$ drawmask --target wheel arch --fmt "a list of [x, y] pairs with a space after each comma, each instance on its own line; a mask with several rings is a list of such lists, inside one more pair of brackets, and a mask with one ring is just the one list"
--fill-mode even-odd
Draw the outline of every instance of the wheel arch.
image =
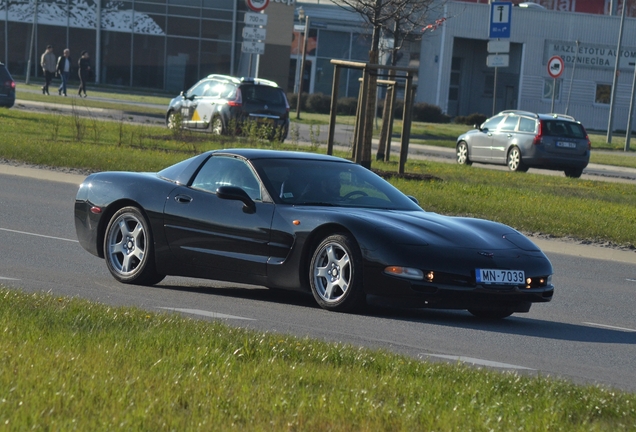
[[104, 250], [104, 245], [105, 233], [109, 223], [115, 213], [121, 209], [129, 206], [137, 208], [149, 224], [151, 225], [150, 219], [141, 205], [136, 201], [129, 199], [121, 199], [110, 204], [103, 212], [99, 222], [97, 233], [97, 249], [100, 258], [105, 258], [103, 248]]
[[347, 228], [343, 225], [338, 223], [329, 223], [316, 228], [315, 230], [311, 232], [304, 243], [304, 246], [302, 251], [299, 269], [299, 280], [301, 281], [303, 288], [310, 290], [309, 272], [310, 262], [313, 254], [316, 248], [323, 239], [331, 235], [338, 234], [346, 234], [351, 236], [355, 241], [359, 250], [360, 248], [359, 244], [354, 234]]

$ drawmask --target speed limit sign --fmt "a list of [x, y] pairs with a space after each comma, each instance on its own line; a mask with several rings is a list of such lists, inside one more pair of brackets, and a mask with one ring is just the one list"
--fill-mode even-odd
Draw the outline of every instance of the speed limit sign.
[[547, 65], [548, 73], [551, 77], [555, 79], [559, 77], [563, 72], [564, 67], [564, 63], [563, 59], [559, 56], [552, 56], [549, 60]]
[[247, 4], [247, 5], [252, 11], [256, 12], [260, 12], [264, 10], [269, 4], [270, 0], [246, 0]]

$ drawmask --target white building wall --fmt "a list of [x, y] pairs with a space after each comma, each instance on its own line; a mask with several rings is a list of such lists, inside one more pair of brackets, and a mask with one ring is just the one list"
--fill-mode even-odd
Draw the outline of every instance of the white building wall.
[[[551, 55], [559, 54], [566, 62], [564, 71], [560, 78], [560, 98], [555, 101], [554, 111], [562, 113], [566, 111], [578, 119], [589, 129], [605, 130], [607, 126], [609, 113], [609, 104], [595, 103], [597, 84], [612, 84], [615, 58], [612, 54], [617, 48], [620, 17], [522, 8], [514, 7], [512, 13], [510, 42], [523, 44], [522, 68], [519, 72], [519, 96], [516, 108], [537, 112], [549, 112], [553, 100], [544, 97], [544, 87], [546, 80], [551, 80], [547, 70], [547, 63]], [[448, 2], [445, 7], [446, 23], [434, 32], [424, 36], [422, 41], [419, 85], [415, 101], [436, 104], [446, 111], [448, 107], [448, 91], [454, 38], [464, 38], [488, 41], [489, 5], [457, 2]], [[632, 89], [634, 66], [629, 66], [628, 62], [636, 62], [636, 19], [626, 17], [623, 32], [623, 55], [621, 59], [615, 106], [614, 128], [624, 130], [626, 126]], [[576, 51], [576, 40], [579, 40], [579, 53], [567, 51]], [[498, 73], [505, 73], [513, 64], [509, 68], [500, 68]], [[481, 70], [482, 66], [477, 63], [472, 68]], [[575, 53], [580, 62], [574, 66]], [[466, 114], [474, 112], [467, 108]], [[472, 91], [469, 87], [462, 91]]]

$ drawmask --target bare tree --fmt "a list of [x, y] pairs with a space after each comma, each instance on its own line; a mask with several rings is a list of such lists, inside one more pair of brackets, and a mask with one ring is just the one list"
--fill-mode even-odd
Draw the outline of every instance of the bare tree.
[[[392, 64], [396, 65], [397, 53], [407, 38], [418, 38], [426, 30], [425, 24], [433, 4], [439, 6], [441, 2], [432, 0], [334, 0], [334, 3], [345, 9], [357, 12], [372, 27], [372, 39], [369, 54], [369, 64], [378, 64], [379, 58], [380, 39], [383, 33], [389, 37], [393, 37]], [[372, 127], [375, 110], [375, 97], [377, 89], [377, 76], [371, 74], [369, 81], [366, 110], [366, 119], [364, 119], [364, 140], [362, 144], [361, 164], [369, 168], [371, 164], [371, 149]]]

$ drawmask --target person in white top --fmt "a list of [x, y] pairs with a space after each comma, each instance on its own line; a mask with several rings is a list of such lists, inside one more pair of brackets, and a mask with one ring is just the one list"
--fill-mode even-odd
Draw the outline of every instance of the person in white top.
[[53, 49], [53, 45], [48, 45], [45, 52], [41, 55], [41, 65], [44, 75], [45, 79], [45, 83], [42, 89], [42, 94], [49, 94], [49, 86], [56, 72], [55, 67], [56, 58]]
[[70, 75], [71, 66], [72, 64], [70, 56], [70, 51], [67, 47], [63, 52], [63, 55], [58, 58], [57, 62], [56, 71], [57, 75], [61, 78], [61, 83], [58, 89], [58, 95], [62, 95], [67, 96], [67, 82]]

